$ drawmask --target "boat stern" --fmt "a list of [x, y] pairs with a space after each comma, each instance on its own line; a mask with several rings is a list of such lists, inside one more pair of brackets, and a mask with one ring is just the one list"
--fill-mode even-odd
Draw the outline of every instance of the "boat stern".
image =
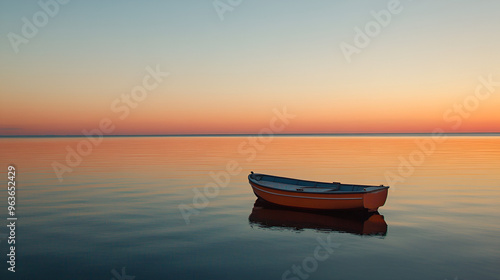
[[388, 186], [382, 186], [382, 189], [377, 191], [365, 193], [363, 197], [363, 207], [367, 209], [371, 212], [377, 211], [379, 207], [383, 206], [385, 203], [387, 198], [388, 192]]

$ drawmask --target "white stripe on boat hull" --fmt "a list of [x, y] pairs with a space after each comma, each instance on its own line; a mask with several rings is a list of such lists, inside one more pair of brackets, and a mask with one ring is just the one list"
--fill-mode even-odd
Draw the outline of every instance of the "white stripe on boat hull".
[[317, 197], [313, 197], [299, 196], [291, 195], [279, 194], [271, 192], [261, 189], [257, 187], [252, 184], [252, 187], [260, 191], [275, 195], [280, 196], [292, 197], [297, 198], [317, 199], [330, 200], [353, 200], [362, 199], [362, 197], [356, 198], [335, 198]]

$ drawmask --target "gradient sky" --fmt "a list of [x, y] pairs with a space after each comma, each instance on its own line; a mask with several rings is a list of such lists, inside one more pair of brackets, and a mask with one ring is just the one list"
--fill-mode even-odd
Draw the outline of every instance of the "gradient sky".
[[[83, 130], [97, 128], [101, 119], [110, 118], [116, 128], [112, 134], [255, 133], [269, 125], [273, 108], [284, 108], [296, 115], [283, 132], [292, 133], [421, 132], [430, 132], [436, 128], [451, 132], [500, 132], [500, 86], [488, 98], [480, 102], [460, 124], [443, 118], [443, 114], [472, 94], [479, 84], [478, 77], [491, 75], [500, 82], [500, 1], [401, 1], [402, 11], [391, 18], [391, 22], [358, 54], [354, 54], [349, 64], [339, 46], [343, 42], [354, 45], [355, 27], [363, 28], [374, 18], [370, 12], [386, 9], [388, 1], [283, 1], [244, 0], [220, 19], [212, 1], [73, 1], [61, 6], [59, 12], [15, 53], [8, 38], [9, 33], [22, 34], [23, 16], [31, 21], [34, 14], [42, 10], [36, 1], [1, 1], [0, 9], [0, 135], [81, 134]], [[110, 109], [112, 102], [138, 85], [147, 74], [146, 66], [157, 66], [171, 74], [123, 119]]]

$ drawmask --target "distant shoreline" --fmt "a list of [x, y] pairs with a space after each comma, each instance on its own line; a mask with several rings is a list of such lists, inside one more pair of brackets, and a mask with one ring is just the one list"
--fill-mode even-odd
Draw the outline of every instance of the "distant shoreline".
[[[385, 137], [396, 136], [405, 137], [412, 136], [432, 136], [434, 133], [290, 133], [288, 134], [274, 134], [275, 137]], [[104, 135], [101, 137], [234, 137], [257, 136], [260, 134], [145, 134], [141, 135]], [[0, 138], [73, 138], [86, 137], [85, 135], [0, 135]], [[500, 132], [466, 132], [462, 133], [443, 133], [443, 135], [450, 136], [500, 136]]]

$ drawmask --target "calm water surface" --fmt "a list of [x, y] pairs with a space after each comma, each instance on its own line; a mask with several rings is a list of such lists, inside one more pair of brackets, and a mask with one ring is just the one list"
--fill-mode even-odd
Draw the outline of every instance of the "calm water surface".
[[[365, 184], [387, 184], [386, 173], [398, 174], [401, 158], [406, 158], [419, 148], [415, 141], [430, 141], [429, 137], [276, 137], [256, 150], [247, 145], [248, 137], [126, 137], [106, 138], [70, 172], [65, 173], [62, 182], [57, 179], [52, 166], [53, 162], [66, 163], [67, 147], [75, 148], [82, 138], [36, 138], [0, 139], [1, 171], [5, 184], [8, 164], [16, 165], [18, 188], [17, 196], [18, 210], [16, 260], [16, 274], [7, 272], [7, 229], [3, 225], [0, 230], [0, 279], [127, 279], [122, 272], [137, 279], [283, 279], [321, 279], [500, 279], [500, 137], [461, 137], [453, 136], [436, 145], [435, 151], [427, 156], [404, 181], [391, 187], [386, 205], [379, 209], [380, 216], [368, 217], [354, 215], [299, 212], [258, 204], [245, 176], [252, 171], [313, 180]], [[187, 225], [179, 209], [179, 205], [193, 206], [193, 198], [199, 197], [205, 186], [215, 181], [209, 174], [224, 171], [228, 163], [241, 167], [239, 174], [230, 176], [228, 185], [204, 201], [198, 199], [198, 212], [192, 214]], [[322, 261], [315, 261], [315, 250], [320, 244], [317, 238], [335, 243], [333, 251]], [[6, 225], [6, 189], [0, 193], [3, 221]], [[292, 266], [299, 267], [302, 274], [294, 274]]]

